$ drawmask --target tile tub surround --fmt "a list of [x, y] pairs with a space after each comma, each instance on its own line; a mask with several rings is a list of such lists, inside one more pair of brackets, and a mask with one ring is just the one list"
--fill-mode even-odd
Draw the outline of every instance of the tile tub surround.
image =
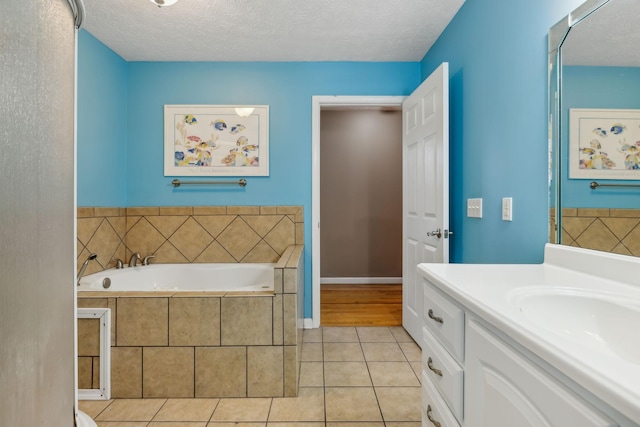
[[[634, 256], [640, 256], [640, 209], [590, 208], [562, 208], [562, 242], [567, 245], [577, 247]], [[550, 212], [551, 230], [555, 229], [555, 209], [551, 208]], [[550, 238], [551, 244], [556, 242], [552, 231]]]
[[[151, 398], [288, 397], [297, 396], [301, 357], [304, 272], [303, 245], [290, 245], [283, 253], [274, 267], [275, 291], [242, 294], [218, 292], [180, 292], [170, 291], [148, 292], [80, 292], [78, 298], [78, 307], [111, 308], [111, 394], [113, 398]], [[90, 336], [91, 326], [83, 326], [78, 348], [91, 348], [96, 337]], [[90, 380], [83, 372], [83, 385]]]
[[94, 273], [115, 266], [115, 259], [121, 259], [126, 263], [133, 252], [139, 252], [141, 256], [156, 255], [153, 263], [214, 263], [227, 262], [266, 263], [277, 262], [288, 246], [304, 244], [303, 206], [190, 206], [186, 207], [135, 207], [125, 208], [79, 207], [77, 211], [77, 270], [91, 253], [98, 253], [98, 258], [87, 266], [86, 274]]

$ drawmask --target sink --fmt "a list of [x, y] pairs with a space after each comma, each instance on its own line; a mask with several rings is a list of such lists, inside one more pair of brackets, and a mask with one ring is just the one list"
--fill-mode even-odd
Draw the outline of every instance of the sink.
[[595, 350], [612, 353], [632, 363], [640, 364], [640, 340], [638, 336], [640, 324], [640, 301], [606, 294], [576, 290], [555, 290], [546, 289], [538, 291], [531, 291], [512, 296], [511, 300], [528, 320], [553, 332], [567, 339]]

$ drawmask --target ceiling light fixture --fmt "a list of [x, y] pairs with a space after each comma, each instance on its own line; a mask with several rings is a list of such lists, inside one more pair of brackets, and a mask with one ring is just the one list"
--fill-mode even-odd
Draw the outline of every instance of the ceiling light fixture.
[[153, 3], [159, 7], [166, 7], [174, 5], [178, 0], [149, 0]]

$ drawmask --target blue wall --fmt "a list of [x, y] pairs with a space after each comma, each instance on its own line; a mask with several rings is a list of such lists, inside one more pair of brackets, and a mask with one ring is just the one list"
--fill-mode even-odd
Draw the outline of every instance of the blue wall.
[[128, 63], [83, 29], [79, 34], [78, 53], [78, 77], [77, 176], [78, 206], [126, 207], [127, 115]]
[[[450, 225], [454, 233], [451, 243], [451, 260], [455, 262], [476, 263], [533, 263], [542, 261], [544, 244], [548, 241], [547, 128], [547, 36], [549, 28], [580, 4], [583, 0], [547, 0], [531, 1], [495, 0], [467, 0], [421, 63], [422, 79], [426, 78], [442, 61], [450, 63], [450, 123], [451, 129], [450, 152]], [[483, 219], [466, 218], [466, 199], [483, 197]], [[501, 221], [501, 201], [503, 197], [513, 197], [513, 222]]]
[[[620, 67], [589, 67], [565, 66], [562, 71], [562, 97], [563, 119], [569, 124], [569, 108], [633, 109], [640, 109], [640, 68]], [[561, 201], [563, 207], [611, 208], [640, 208], [640, 199], [637, 190], [611, 189], [605, 189], [591, 190], [588, 184], [592, 179], [568, 179], [569, 155], [564, 156], [561, 190]], [[563, 126], [563, 141], [569, 141], [569, 126]], [[611, 180], [606, 183], [625, 183], [629, 185], [629, 181]], [[636, 141], [626, 141], [632, 145]], [[568, 150], [568, 146], [564, 146], [563, 150]]]
[[[421, 63], [129, 63], [125, 65], [127, 82], [116, 86], [116, 93], [125, 88], [127, 100], [105, 100], [121, 106], [126, 128], [126, 164], [120, 155], [103, 161], [110, 169], [127, 177], [117, 185], [124, 191], [124, 199], [101, 198], [94, 188], [79, 188], [78, 205], [102, 205], [114, 203], [120, 206], [171, 205], [303, 205], [305, 210], [306, 317], [311, 316], [311, 96], [316, 95], [408, 95], [443, 61], [450, 62], [451, 78], [451, 228], [455, 233], [451, 246], [452, 262], [509, 263], [533, 263], [541, 261], [548, 234], [547, 141], [547, 33], [549, 28], [583, 0], [542, 0], [535, 2], [516, 2], [509, 0], [468, 0]], [[245, 190], [174, 190], [163, 174], [163, 104], [266, 104], [270, 106], [270, 176], [251, 178]], [[466, 198], [484, 197], [484, 219], [466, 219]], [[500, 205], [501, 197], [514, 197], [514, 222], [501, 222]], [[101, 156], [104, 151], [97, 148], [79, 153], [79, 181], [84, 180], [84, 163]], [[90, 35], [82, 31], [79, 44], [101, 56]], [[81, 72], [95, 72], [91, 57], [80, 52]], [[79, 98], [79, 111], [96, 98], [91, 92]], [[92, 129], [86, 123], [79, 123], [79, 145], [85, 144], [80, 128]], [[112, 140], [102, 140], [101, 146], [116, 146]]]
[[[85, 92], [79, 100], [79, 112], [99, 98], [109, 106], [88, 108], [113, 118], [111, 105], [119, 105], [124, 118], [108, 122], [109, 126], [122, 125], [126, 132], [124, 136], [108, 134], [93, 143], [95, 121], [79, 121], [78, 152], [78, 181], [86, 183], [78, 191], [78, 206], [155, 206], [224, 205], [300, 205], [304, 206], [306, 285], [305, 317], [311, 317], [311, 171], [312, 161], [311, 138], [311, 117], [312, 95], [379, 95], [402, 96], [410, 94], [420, 83], [420, 63], [367, 63], [345, 62], [317, 63], [173, 63], [131, 62], [123, 66], [126, 76], [125, 82], [106, 81], [98, 68], [107, 63], [120, 74], [119, 61], [114, 61], [111, 52], [85, 31], [80, 33], [80, 46], [85, 45], [79, 56], [80, 71], [88, 81], [80, 90]], [[163, 108], [164, 104], [246, 104], [269, 105], [270, 155], [270, 177], [247, 177], [248, 183], [244, 189], [174, 189], [170, 184], [173, 177], [163, 177]], [[118, 180], [120, 199], [111, 198], [111, 184], [96, 185], [110, 177], [85, 166], [96, 158], [100, 159], [110, 171], [126, 178], [125, 182]], [[117, 157], [105, 155], [117, 145], [119, 150]], [[126, 91], [126, 100], [120, 97], [121, 90]], [[113, 88], [113, 98], [109, 98], [109, 87]], [[84, 50], [91, 50], [90, 54], [83, 55]]]

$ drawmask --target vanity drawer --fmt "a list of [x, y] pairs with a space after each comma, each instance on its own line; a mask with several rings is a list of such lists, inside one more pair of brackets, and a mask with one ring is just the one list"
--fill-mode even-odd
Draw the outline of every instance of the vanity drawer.
[[460, 425], [455, 418], [438, 392], [436, 388], [431, 382], [429, 378], [423, 373], [422, 384], [422, 427], [436, 427], [438, 422], [441, 427], [460, 427]]
[[437, 388], [453, 413], [458, 420], [463, 420], [463, 369], [448, 353], [425, 327], [423, 329], [422, 370], [422, 377], [428, 377]]
[[423, 319], [422, 324], [426, 326], [440, 341], [449, 352], [461, 363], [464, 359], [464, 311], [448, 297], [434, 287], [433, 285], [423, 278]]

